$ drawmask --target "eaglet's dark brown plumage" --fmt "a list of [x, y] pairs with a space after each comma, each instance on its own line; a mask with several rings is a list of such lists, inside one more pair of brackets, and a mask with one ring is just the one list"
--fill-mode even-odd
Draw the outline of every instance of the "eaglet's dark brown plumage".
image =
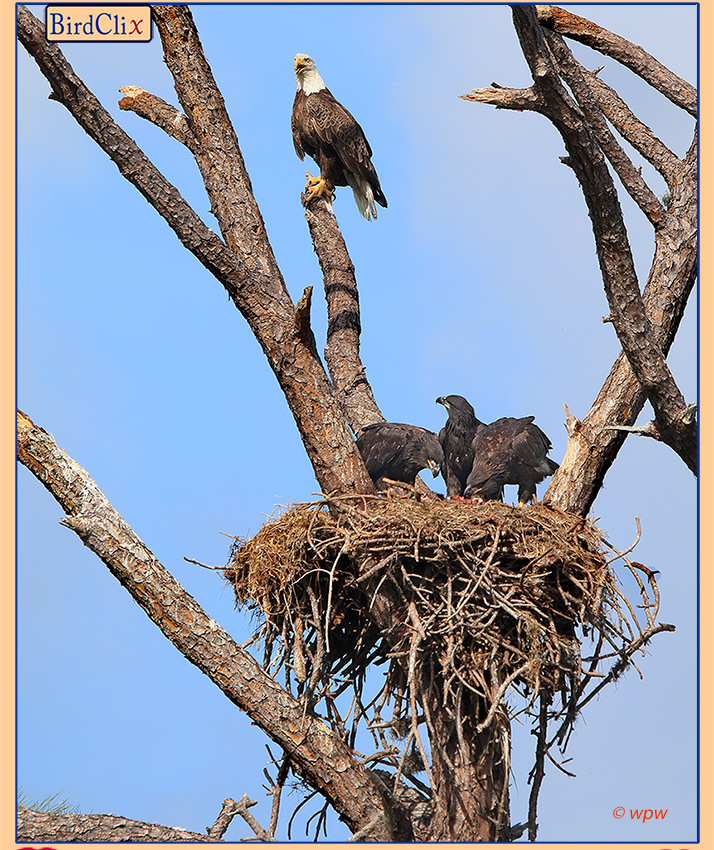
[[357, 444], [371, 478], [379, 489], [384, 478], [414, 485], [417, 474], [427, 467], [435, 478], [440, 473], [443, 460], [443, 452], [436, 434], [424, 428], [401, 423], [382, 422], [366, 426], [357, 437]]
[[449, 419], [438, 436], [445, 454], [444, 477], [447, 483], [447, 494], [487, 500], [503, 500], [503, 487], [508, 484], [517, 484], [519, 505], [535, 500], [536, 485], [558, 469], [558, 464], [546, 456], [553, 445], [545, 434], [535, 423], [533, 416], [519, 418], [505, 417], [486, 425], [475, 417], [473, 407], [462, 396], [452, 395], [436, 399], [448, 410]]

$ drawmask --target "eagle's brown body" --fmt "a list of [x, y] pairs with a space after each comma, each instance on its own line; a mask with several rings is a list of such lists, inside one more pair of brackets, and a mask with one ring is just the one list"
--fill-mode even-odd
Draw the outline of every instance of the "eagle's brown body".
[[469, 497], [477, 496], [485, 500], [503, 499], [503, 487], [507, 484], [517, 484], [519, 504], [527, 504], [535, 499], [536, 485], [558, 469], [558, 464], [546, 456], [552, 447], [550, 440], [533, 421], [535, 416], [518, 418], [506, 417], [479, 428], [472, 442], [474, 460], [473, 467], [467, 479], [464, 496]]
[[371, 159], [372, 151], [362, 129], [350, 112], [339, 103], [325, 86], [310, 57], [300, 54], [294, 59], [298, 86], [293, 105], [291, 120], [292, 136], [296, 152], [301, 160], [308, 154], [319, 165], [321, 179], [332, 186], [350, 186], [353, 190], [358, 207], [365, 218], [376, 217], [375, 202], [386, 208], [387, 202]]

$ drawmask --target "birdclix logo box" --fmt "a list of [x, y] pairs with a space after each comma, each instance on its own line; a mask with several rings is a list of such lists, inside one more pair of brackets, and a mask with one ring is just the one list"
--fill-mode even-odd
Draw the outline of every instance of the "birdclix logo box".
[[149, 42], [152, 35], [150, 5], [105, 5], [101, 6], [81, 5], [48, 5], [46, 9], [45, 24], [47, 40], [55, 42], [71, 41], [99, 42], [103, 41], [112, 42], [124, 41], [133, 42]]

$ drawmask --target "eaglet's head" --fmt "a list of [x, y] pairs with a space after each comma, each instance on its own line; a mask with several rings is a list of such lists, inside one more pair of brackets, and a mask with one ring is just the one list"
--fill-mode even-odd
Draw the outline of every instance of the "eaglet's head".
[[459, 395], [451, 395], [447, 396], [441, 396], [436, 399], [436, 403], [441, 404], [449, 411], [453, 409], [460, 412], [468, 413], [474, 416], [474, 410], [471, 404], [463, 397]]

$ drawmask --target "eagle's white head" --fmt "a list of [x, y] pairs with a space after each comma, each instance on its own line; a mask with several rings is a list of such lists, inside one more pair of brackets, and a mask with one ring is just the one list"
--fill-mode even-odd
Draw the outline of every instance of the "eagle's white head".
[[325, 84], [318, 72], [315, 63], [311, 57], [305, 54], [296, 54], [294, 61], [294, 66], [298, 91], [301, 90], [307, 95], [314, 93], [326, 88]]

